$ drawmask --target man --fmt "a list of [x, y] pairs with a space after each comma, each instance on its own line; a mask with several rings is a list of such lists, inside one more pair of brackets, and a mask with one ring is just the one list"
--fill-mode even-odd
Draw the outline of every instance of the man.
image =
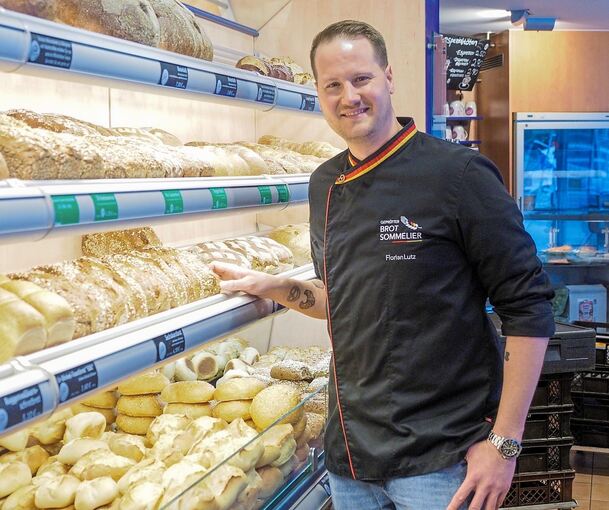
[[[411, 118], [403, 127], [396, 119], [391, 102], [395, 83], [382, 36], [372, 27], [362, 22], [344, 21], [329, 26], [312, 41], [311, 60], [321, 107], [327, 123], [346, 141], [349, 149], [321, 165], [312, 175], [309, 189], [312, 254], [319, 281], [299, 282], [216, 264], [225, 291], [242, 291], [272, 299], [311, 316], [327, 320], [333, 348], [329, 395], [329, 418], [325, 438], [326, 458], [334, 504], [338, 510], [383, 508], [443, 510], [499, 508], [511, 484], [528, 408], [539, 377], [548, 338], [555, 330], [549, 302], [553, 294], [515, 204], [506, 191], [495, 166], [477, 153], [418, 132]], [[503, 365], [494, 329], [484, 311], [487, 295], [501, 319], [507, 339]]]

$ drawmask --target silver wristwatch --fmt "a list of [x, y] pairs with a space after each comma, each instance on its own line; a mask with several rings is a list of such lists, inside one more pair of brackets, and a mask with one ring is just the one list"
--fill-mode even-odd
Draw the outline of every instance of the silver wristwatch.
[[522, 446], [520, 442], [514, 439], [504, 437], [499, 435], [495, 433], [491, 430], [488, 436], [488, 440], [499, 452], [504, 459], [508, 460], [517, 458], [520, 454], [522, 450]]

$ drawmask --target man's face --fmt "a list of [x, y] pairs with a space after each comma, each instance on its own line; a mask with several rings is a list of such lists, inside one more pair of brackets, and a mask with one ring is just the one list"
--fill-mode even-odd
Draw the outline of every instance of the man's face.
[[393, 112], [390, 97], [394, 90], [391, 66], [383, 69], [377, 61], [372, 44], [365, 38], [361, 37], [356, 39], [346, 39], [338, 38], [319, 46], [316, 51], [315, 60], [317, 75], [317, 90], [322, 111], [326, 120], [332, 129], [348, 143], [384, 143], [390, 136], [389, 132], [394, 121]]

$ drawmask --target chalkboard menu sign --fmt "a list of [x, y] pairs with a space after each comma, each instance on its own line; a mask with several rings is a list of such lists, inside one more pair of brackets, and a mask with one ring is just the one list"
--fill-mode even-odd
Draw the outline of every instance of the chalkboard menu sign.
[[446, 45], [447, 57], [446, 63], [447, 69], [447, 88], [451, 90], [464, 90], [471, 91], [475, 85], [480, 69], [480, 67], [485, 57], [490, 44], [490, 40], [480, 40], [463, 36], [449, 35], [444, 35]]

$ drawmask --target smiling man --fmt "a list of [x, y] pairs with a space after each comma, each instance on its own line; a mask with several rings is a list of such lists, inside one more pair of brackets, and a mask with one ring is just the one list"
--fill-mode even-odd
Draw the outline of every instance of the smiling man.
[[[498, 509], [510, 486], [527, 413], [541, 369], [547, 341], [555, 329], [550, 304], [553, 293], [515, 203], [504, 188], [497, 167], [478, 153], [418, 132], [412, 118], [402, 125], [396, 120], [391, 101], [395, 83], [382, 36], [373, 27], [358, 21], [342, 21], [327, 27], [315, 37], [311, 50], [311, 61], [323, 114], [329, 125], [346, 141], [349, 149], [321, 165], [311, 176], [309, 190], [312, 254], [318, 281], [302, 282], [221, 265], [214, 266], [228, 292], [238, 290], [270, 298], [313, 317], [326, 318], [333, 349], [325, 446], [334, 506], [337, 510], [366, 509], [431, 510]], [[501, 318], [507, 341], [504, 355], [484, 308], [487, 296]]]

